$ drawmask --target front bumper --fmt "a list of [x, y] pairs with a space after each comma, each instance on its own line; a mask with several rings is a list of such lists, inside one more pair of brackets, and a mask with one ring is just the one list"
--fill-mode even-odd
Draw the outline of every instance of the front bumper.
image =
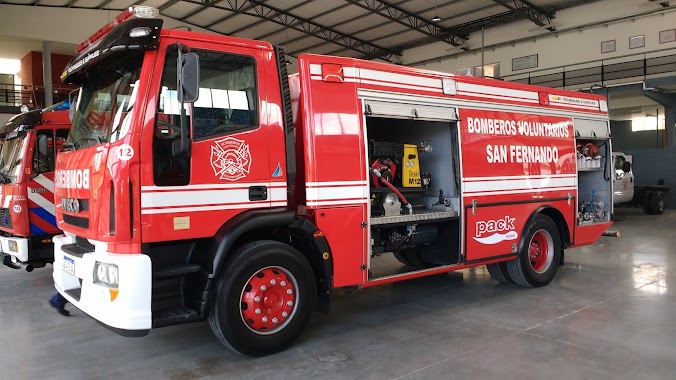
[[[28, 239], [24, 238], [4, 236], [0, 236], [0, 249], [4, 254], [15, 258], [20, 262], [24, 263], [28, 262], [29, 258], [29, 243]], [[15, 242], [17, 247], [16, 251], [10, 250], [10, 242]]]
[[[152, 323], [151, 300], [152, 274], [150, 257], [143, 254], [116, 254], [107, 252], [107, 243], [95, 242], [95, 252], [74, 253], [75, 238], [67, 235], [58, 235], [53, 238], [54, 246], [54, 254], [53, 277], [56, 289], [72, 304], [111, 330], [122, 335], [135, 336], [147, 335]], [[95, 262], [114, 264], [119, 268], [117, 295], [113, 298], [114, 288], [95, 283]], [[63, 270], [66, 261], [74, 265], [74, 276]]]

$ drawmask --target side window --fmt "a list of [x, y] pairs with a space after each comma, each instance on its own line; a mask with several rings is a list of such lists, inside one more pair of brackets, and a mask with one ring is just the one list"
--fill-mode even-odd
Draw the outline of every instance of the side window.
[[[198, 54], [200, 61], [200, 87], [199, 96], [195, 104], [185, 104], [186, 112], [191, 128], [192, 139], [197, 141], [258, 127], [258, 96], [255, 61], [253, 57], [194, 49], [190, 51]], [[167, 50], [162, 76], [153, 141], [153, 165], [154, 181], [157, 186], [174, 186], [187, 185], [190, 180], [190, 158], [172, 156], [172, 143], [181, 139], [180, 118], [180, 105], [177, 99], [177, 65], [178, 54], [176, 46], [170, 46]]]
[[194, 139], [210, 138], [243, 130], [258, 127], [258, 93], [257, 95], [255, 60], [251, 57], [224, 53], [204, 51], [194, 51], [200, 56], [200, 86], [199, 97], [193, 106], [193, 133]]
[[36, 132], [36, 144], [33, 156], [33, 170], [35, 174], [49, 172], [54, 170], [55, 155], [54, 154], [54, 138], [53, 131], [49, 130], [44, 130]]
[[620, 170], [622, 172], [625, 161], [626, 161], [624, 157], [620, 156], [617, 156], [615, 160], [615, 170]]
[[63, 151], [63, 144], [66, 143], [69, 133], [69, 129], [60, 129], [56, 131], [56, 140], [55, 138], [56, 144], [55, 143], [56, 150], [56, 154], [57, 154]]
[[[153, 167], [154, 181], [157, 186], [173, 186], [188, 185], [190, 176], [190, 169], [189, 158], [172, 156], [172, 143], [181, 139], [180, 116], [180, 106], [177, 99], [177, 64], [178, 54], [176, 45], [168, 47], [163, 70], [153, 138]], [[190, 110], [186, 104], [186, 111], [188, 123], [190, 123]]]

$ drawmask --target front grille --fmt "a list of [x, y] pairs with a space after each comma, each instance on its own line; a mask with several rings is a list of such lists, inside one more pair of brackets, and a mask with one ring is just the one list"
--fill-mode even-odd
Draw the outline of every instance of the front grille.
[[73, 226], [79, 227], [81, 228], [88, 229], [89, 227], [89, 219], [87, 218], [82, 217], [78, 217], [66, 214], [63, 214], [63, 218], [64, 222]]
[[13, 228], [13, 225], [10, 210], [7, 208], [0, 208], [0, 226], [7, 228]]
[[89, 199], [78, 199], [79, 203], [79, 207], [81, 212], [84, 211], [89, 211]]
[[75, 244], [79, 247], [90, 252], [92, 252], [95, 250], [95, 246], [86, 239], [78, 236], [76, 236], [76, 239]]
[[66, 198], [65, 198], [62, 198], [62, 206], [64, 209], [64, 211], [69, 211], [71, 210], [67, 210], [64, 204], [68, 201], [77, 201], [78, 208], [77, 212], [89, 211], [89, 199]]

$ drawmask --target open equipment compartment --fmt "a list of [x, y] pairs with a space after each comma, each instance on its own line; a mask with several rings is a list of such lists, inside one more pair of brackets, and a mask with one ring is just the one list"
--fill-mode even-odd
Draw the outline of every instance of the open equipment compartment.
[[369, 172], [370, 205], [369, 209], [370, 245], [369, 273], [370, 279], [393, 276], [445, 265], [457, 264], [460, 260], [460, 169], [458, 141], [458, 123], [450, 118], [444, 121], [376, 116], [366, 116], [366, 125]]
[[613, 209], [612, 189], [613, 165], [610, 137], [607, 121], [579, 119], [574, 119], [574, 125], [576, 141], [578, 184], [577, 222], [580, 226], [603, 223], [611, 221]]

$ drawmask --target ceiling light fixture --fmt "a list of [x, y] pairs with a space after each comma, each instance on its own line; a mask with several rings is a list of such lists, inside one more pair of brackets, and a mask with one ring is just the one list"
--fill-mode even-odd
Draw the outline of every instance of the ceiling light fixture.
[[437, 0], [435, 4], [435, 14], [433, 18], [432, 17], [431, 22], [438, 22], [442, 21], [442, 18], [438, 16], [437, 10], [438, 6], [438, 0]]

